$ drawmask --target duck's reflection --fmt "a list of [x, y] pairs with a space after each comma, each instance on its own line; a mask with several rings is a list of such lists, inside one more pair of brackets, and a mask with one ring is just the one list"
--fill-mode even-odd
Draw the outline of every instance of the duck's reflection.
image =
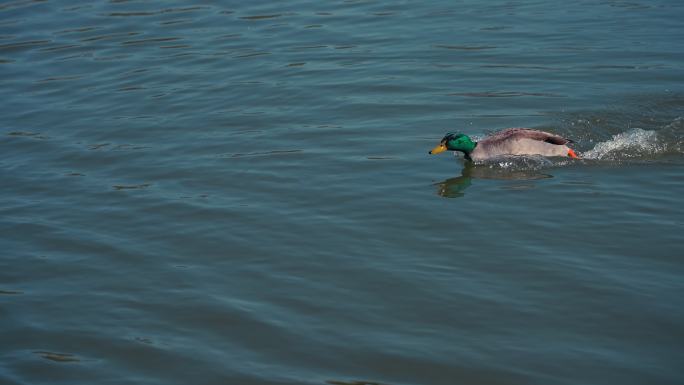
[[438, 195], [447, 198], [457, 198], [465, 195], [465, 190], [471, 186], [473, 179], [489, 179], [504, 180], [525, 181], [551, 178], [554, 176], [535, 170], [511, 170], [506, 168], [492, 167], [485, 165], [476, 165], [470, 162], [466, 162], [463, 168], [460, 176], [447, 179], [441, 182], [436, 183]]

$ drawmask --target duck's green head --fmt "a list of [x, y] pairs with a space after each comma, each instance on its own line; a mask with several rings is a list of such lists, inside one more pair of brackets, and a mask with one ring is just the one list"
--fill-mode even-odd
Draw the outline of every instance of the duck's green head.
[[429, 154], [438, 154], [447, 150], [464, 152], [466, 155], [473, 151], [476, 146], [476, 142], [472, 141], [472, 139], [466, 135], [461, 133], [447, 133], [437, 146], [430, 151], [429, 150]]

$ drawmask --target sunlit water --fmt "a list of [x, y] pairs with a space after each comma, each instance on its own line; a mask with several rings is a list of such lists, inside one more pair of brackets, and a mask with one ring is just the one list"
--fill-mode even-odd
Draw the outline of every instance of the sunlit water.
[[[684, 207], [684, 5], [674, 1], [482, 1], [377, 2], [371, 1], [203, 3], [127, 1], [19, 1], [0, 3], [0, 177], [0, 247], [0, 384], [451, 384], [681, 384], [684, 380]], [[505, 127], [535, 127], [571, 138], [581, 160], [509, 156], [473, 165], [449, 154], [426, 154], [447, 131], [461, 131], [478, 138]]]

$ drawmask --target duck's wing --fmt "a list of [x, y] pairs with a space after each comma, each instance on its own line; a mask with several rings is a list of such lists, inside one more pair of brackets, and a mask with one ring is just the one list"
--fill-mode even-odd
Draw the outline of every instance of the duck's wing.
[[559, 145], [564, 145], [573, 141], [560, 136], [543, 131], [524, 128], [510, 128], [489, 136], [481, 141], [486, 143], [495, 145], [509, 140], [522, 139], [529, 139]]

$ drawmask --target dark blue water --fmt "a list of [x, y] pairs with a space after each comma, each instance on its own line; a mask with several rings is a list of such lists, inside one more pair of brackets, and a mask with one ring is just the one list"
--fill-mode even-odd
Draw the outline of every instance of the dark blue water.
[[[523, 384], [679, 384], [684, 382], [684, 207], [684, 5], [676, 1], [470, 1], [388, 2], [366, 1], [206, 3], [114, 1], [20, 1], [0, 3], [0, 329], [0, 384], [328, 384], [332, 385]], [[534, 127], [570, 137], [582, 160], [508, 157], [472, 166], [449, 154], [427, 155], [447, 131], [462, 131], [477, 139], [506, 127]]]

